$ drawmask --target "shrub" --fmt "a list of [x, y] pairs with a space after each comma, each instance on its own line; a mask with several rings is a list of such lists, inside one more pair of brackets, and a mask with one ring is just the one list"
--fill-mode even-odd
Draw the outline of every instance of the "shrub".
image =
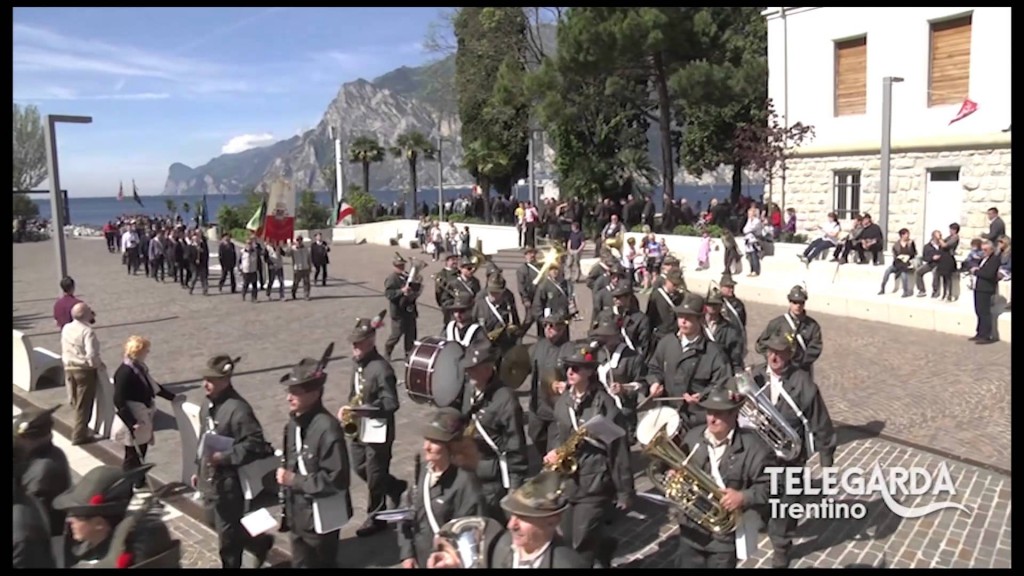
[[243, 229], [247, 223], [247, 219], [240, 210], [227, 204], [222, 204], [218, 210], [217, 217], [217, 223], [221, 230], [226, 230]]
[[722, 228], [718, 226], [714, 225], [703, 227], [688, 225], [681, 225], [674, 228], [672, 233], [675, 235], [688, 236], [701, 236], [706, 228], [712, 238], [720, 238], [722, 233]]
[[455, 213], [447, 216], [447, 221], [452, 223], [471, 224], [488, 224], [483, 219], [475, 216], [471, 216], [459, 213]]
[[315, 193], [311, 191], [303, 191], [299, 197], [299, 204], [296, 210], [296, 229], [303, 230], [313, 230], [323, 228], [327, 226], [327, 222], [331, 215], [331, 207], [320, 204], [316, 199]]
[[230, 234], [231, 238], [238, 241], [243, 242], [247, 242], [251, 234], [251, 232], [243, 227], [244, 228], [235, 228], [231, 229]]

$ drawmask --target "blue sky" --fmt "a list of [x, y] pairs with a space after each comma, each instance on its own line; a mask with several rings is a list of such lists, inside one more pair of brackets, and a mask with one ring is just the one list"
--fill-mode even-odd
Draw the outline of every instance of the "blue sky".
[[179, 162], [195, 167], [222, 153], [288, 138], [315, 125], [342, 83], [360, 78], [370, 79], [403, 65], [416, 66], [435, 58], [421, 47], [429, 28], [442, 14], [441, 8], [236, 8], [15, 8], [14, 13], [13, 75], [15, 103], [37, 105], [42, 113], [93, 116], [92, 125], [58, 125], [58, 137], [62, 186], [75, 196], [114, 196], [119, 182], [135, 179], [143, 195], [162, 192], [170, 163]]

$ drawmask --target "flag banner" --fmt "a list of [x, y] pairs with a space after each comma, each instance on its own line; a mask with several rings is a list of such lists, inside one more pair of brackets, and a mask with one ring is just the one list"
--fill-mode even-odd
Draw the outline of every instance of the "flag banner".
[[120, 201], [124, 200], [123, 182], [119, 183], [119, 188], [117, 196], [117, 200]]
[[138, 190], [134, 180], [134, 178], [132, 182], [133, 192], [133, 199], [139, 206], [144, 208], [144, 205], [138, 193]]
[[209, 223], [208, 218], [208, 211], [207, 198], [205, 194], [204, 194], [200, 203], [197, 208], [197, 213], [196, 217], [198, 226], [202, 227], [206, 227]]
[[263, 227], [263, 224], [266, 217], [267, 207], [267, 200], [264, 198], [260, 205], [255, 212], [246, 225], [246, 229], [259, 235]]
[[270, 186], [270, 190], [267, 201], [267, 212], [264, 222], [264, 238], [271, 241], [290, 241], [294, 238], [295, 224], [296, 193], [291, 184], [283, 180], [278, 180]]
[[352, 225], [352, 220], [356, 211], [347, 202], [341, 202], [337, 211], [334, 226], [342, 225], [347, 226]]
[[978, 110], [978, 104], [969, 99], [965, 99], [955, 117], [950, 121], [948, 125], [951, 125], [969, 116]]

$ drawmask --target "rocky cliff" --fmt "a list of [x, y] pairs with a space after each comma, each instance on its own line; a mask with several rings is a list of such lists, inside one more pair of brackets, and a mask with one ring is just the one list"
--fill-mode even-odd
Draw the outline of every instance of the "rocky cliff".
[[[374, 135], [383, 146], [393, 145], [399, 134], [416, 129], [429, 137], [436, 136], [439, 115], [424, 94], [424, 75], [430, 72], [423, 67], [398, 69], [372, 82], [360, 79], [343, 85], [316, 127], [300, 135], [268, 146], [216, 157], [203, 166], [192, 168], [180, 163], [171, 164], [164, 191], [164, 195], [209, 194], [235, 194], [268, 181], [283, 177], [291, 180], [297, 189], [325, 190], [334, 186], [323, 181], [324, 169], [334, 163], [334, 145], [329, 133], [329, 126], [341, 126], [343, 145], [362, 135]], [[441, 126], [441, 135], [445, 138], [442, 154], [446, 187], [472, 185], [472, 178], [462, 167], [462, 150], [458, 118], [446, 120]], [[406, 161], [389, 156], [384, 161], [371, 167], [371, 189], [404, 190], [408, 188], [410, 176]], [[437, 186], [437, 162], [422, 160], [418, 178], [421, 186]], [[356, 164], [347, 164], [345, 173], [347, 184], [361, 184], [361, 167]], [[430, 66], [448, 65], [442, 62]]]

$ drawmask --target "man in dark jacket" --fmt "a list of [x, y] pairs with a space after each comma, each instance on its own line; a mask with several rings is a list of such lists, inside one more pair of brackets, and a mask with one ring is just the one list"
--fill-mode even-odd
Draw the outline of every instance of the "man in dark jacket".
[[797, 366], [808, 371], [813, 376], [813, 366], [820, 357], [823, 351], [823, 340], [821, 328], [817, 321], [806, 313], [807, 290], [801, 286], [793, 286], [788, 295], [789, 309], [786, 313], [771, 320], [756, 341], [755, 352], [763, 355], [767, 353], [766, 341], [773, 335], [779, 333], [792, 333], [796, 344], [791, 362]]
[[223, 234], [218, 249], [218, 259], [221, 270], [221, 274], [218, 286], [219, 291], [222, 293], [226, 280], [230, 279], [230, 289], [232, 294], [236, 293], [237, 288], [235, 270], [238, 264], [238, 257], [236, 248], [229, 234]]
[[54, 509], [53, 502], [56, 497], [70, 488], [72, 481], [70, 465], [64, 452], [52, 443], [53, 414], [59, 406], [43, 411], [34, 410], [23, 412], [14, 421], [15, 447], [24, 454], [23, 471], [21, 475], [21, 484], [26, 492], [36, 499], [46, 514], [49, 522], [51, 537], [61, 537], [65, 532], [65, 513]]
[[355, 367], [352, 385], [348, 393], [347, 404], [339, 410], [338, 417], [348, 438], [352, 464], [357, 475], [366, 482], [368, 491], [368, 518], [356, 532], [359, 537], [371, 536], [387, 528], [386, 523], [374, 520], [372, 514], [385, 509], [387, 497], [394, 507], [398, 506], [400, 497], [407, 487], [407, 483], [392, 476], [389, 471], [395, 434], [395, 413], [399, 408], [396, 377], [392, 366], [376, 349], [376, 330], [382, 326], [386, 310], [371, 319], [359, 318], [349, 335]]
[[994, 240], [986, 240], [982, 246], [984, 256], [980, 264], [969, 271], [975, 276], [974, 296], [975, 312], [977, 318], [976, 335], [969, 339], [979, 344], [989, 344], [997, 341], [992, 311], [992, 301], [998, 290], [998, 286], [1000, 259], [996, 252]]
[[242, 568], [243, 550], [248, 549], [257, 557], [257, 567], [262, 565], [273, 544], [273, 537], [267, 534], [252, 539], [240, 523], [247, 508], [242, 470], [247, 466], [258, 467], [274, 454], [265, 439], [262, 428], [250, 405], [232, 386], [231, 377], [240, 359], [222, 354], [209, 358], [201, 374], [207, 398], [200, 410], [200, 429], [205, 437], [209, 434], [233, 439], [230, 450], [220, 452], [204, 449], [202, 440], [196, 459], [198, 474], [192, 478], [193, 485], [202, 494], [207, 516], [206, 521], [217, 533], [219, 540], [219, 555], [224, 569]]
[[326, 286], [327, 274], [327, 267], [329, 263], [329, 258], [330, 246], [323, 239], [322, 234], [316, 232], [311, 248], [311, 260], [314, 270], [313, 284], [319, 279], [322, 286]]
[[872, 221], [872, 217], [866, 213], [861, 215], [861, 221], [862, 229], [854, 244], [854, 248], [858, 257], [858, 264], [864, 264], [868, 263], [868, 254], [870, 254], [873, 264], [878, 265], [882, 264], [882, 256], [885, 243], [880, 226]]

